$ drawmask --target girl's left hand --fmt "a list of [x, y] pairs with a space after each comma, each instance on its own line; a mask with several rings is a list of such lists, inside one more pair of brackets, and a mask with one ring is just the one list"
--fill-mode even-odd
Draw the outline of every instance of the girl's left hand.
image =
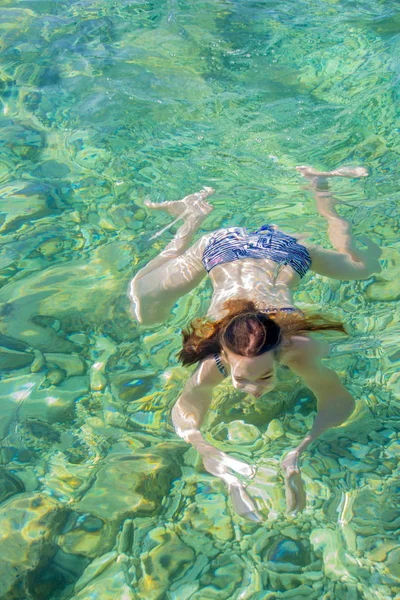
[[285, 458], [281, 463], [285, 476], [285, 486], [287, 509], [287, 513], [292, 513], [297, 514], [299, 511], [303, 510], [306, 504], [306, 496], [304, 488], [304, 484], [302, 480], [298, 462], [299, 455], [297, 451], [293, 449]]
[[298, 465], [298, 461], [299, 455], [297, 450], [291, 450], [287, 455], [281, 463], [281, 465], [286, 477], [292, 476], [292, 475], [301, 473]]

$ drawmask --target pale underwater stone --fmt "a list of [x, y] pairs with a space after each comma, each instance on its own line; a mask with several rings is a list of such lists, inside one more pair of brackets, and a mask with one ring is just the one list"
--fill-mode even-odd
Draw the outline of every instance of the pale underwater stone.
[[46, 361], [42, 353], [38, 350], [34, 350], [34, 355], [35, 357], [31, 365], [31, 372], [34, 373], [39, 372], [46, 365]]
[[171, 482], [177, 477], [180, 471], [177, 462], [165, 451], [161, 454], [156, 454], [150, 450], [138, 450], [132, 455], [113, 453], [109, 454], [103, 465], [98, 469], [94, 483], [85, 495], [75, 506], [76, 510], [90, 513], [104, 519], [120, 519], [125, 516], [140, 514], [151, 514], [159, 508], [163, 497], [168, 493]]
[[66, 374], [64, 370], [56, 368], [52, 368], [47, 371], [46, 377], [42, 384], [44, 388], [45, 387], [52, 386], [56, 386], [66, 379]]
[[20, 424], [29, 419], [53, 423], [69, 421], [74, 417], [75, 400], [88, 390], [88, 380], [84, 377], [71, 378], [63, 382], [56, 388], [42, 388], [43, 375], [39, 374], [31, 374], [10, 378], [0, 381], [0, 435], [3, 439], [7, 435], [9, 427], [15, 418], [18, 410], [18, 417]]
[[242, 580], [244, 568], [244, 563], [241, 557], [233, 552], [228, 552], [220, 554], [211, 561], [209, 568], [200, 579], [201, 587], [199, 591], [194, 597], [198, 600], [201, 598], [214, 598], [220, 600], [229, 600], [233, 595], [235, 590]]
[[286, 539], [282, 536], [279, 536], [267, 549], [263, 559], [267, 564], [269, 569], [277, 572], [290, 573], [298, 573], [311, 562], [310, 548], [305, 546], [304, 540], [302, 541], [290, 539]]
[[47, 364], [54, 364], [58, 366], [61, 370], [65, 371], [67, 377], [77, 376], [85, 374], [87, 366], [85, 360], [77, 354], [48, 353], [47, 353], [44, 354]]
[[70, 335], [69, 334], [68, 339], [75, 343], [79, 345], [85, 346], [89, 344], [90, 340], [88, 336], [86, 334], [82, 333], [74, 333]]
[[398, 547], [392, 549], [388, 552], [388, 556], [385, 565], [386, 568], [390, 574], [397, 579], [398, 583], [400, 583], [400, 545], [396, 546]]
[[115, 551], [111, 551], [100, 556], [94, 559], [87, 567], [80, 578], [75, 585], [75, 591], [78, 592], [84, 588], [97, 577], [107, 570], [115, 561], [119, 554]]
[[0, 187], [0, 194], [6, 201], [5, 207], [1, 211], [4, 215], [4, 220], [2, 225], [0, 231], [4, 232], [15, 228], [28, 221], [38, 219], [50, 213], [54, 208], [54, 201], [49, 193], [48, 186], [38, 183], [32, 183], [28, 181], [17, 181]]
[[0, 503], [4, 501], [13, 495], [21, 493], [25, 491], [25, 487], [22, 481], [17, 476], [12, 473], [5, 467], [0, 467]]
[[109, 550], [115, 542], [115, 528], [111, 523], [90, 515], [84, 514], [74, 513], [68, 516], [68, 520], [58, 538], [57, 542], [60, 548], [65, 552], [69, 554], [77, 554], [91, 558], [95, 558], [102, 555]]
[[81, 464], [72, 464], [68, 462], [64, 453], [60, 451], [55, 451], [49, 460], [46, 474], [43, 476], [41, 482], [44, 490], [53, 497], [57, 498], [65, 502], [72, 503], [81, 497], [85, 490], [91, 484], [91, 479], [94, 475], [93, 465]]
[[22, 352], [8, 348], [2, 347], [0, 345], [0, 371], [6, 371], [18, 369], [28, 366], [32, 363], [34, 357], [33, 353], [29, 352]]
[[99, 215], [100, 217], [99, 222], [99, 226], [104, 230], [108, 232], [117, 231], [118, 231], [118, 228], [109, 216], [106, 210], [99, 210]]
[[[118, 562], [114, 553], [110, 553], [103, 558], [101, 557], [105, 562], [102, 570], [95, 576], [82, 588], [81, 580], [85, 582], [86, 572], [85, 570], [81, 579], [76, 583], [77, 594], [72, 597], [71, 600], [82, 600], [105, 599], [109, 598], [121, 600], [142, 600], [127, 583], [126, 564], [122, 561]], [[93, 566], [89, 565], [88, 569]]]
[[56, 501], [42, 494], [22, 494], [5, 502], [0, 508], [0, 554], [2, 558], [0, 562], [0, 597], [12, 597], [13, 591], [16, 587], [23, 588], [25, 583], [24, 579], [29, 572], [41, 565], [45, 564], [54, 551], [53, 537], [65, 518], [65, 511]]
[[[73, 416], [74, 412], [75, 401], [88, 390], [88, 379], [86, 376], [76, 377], [72, 377], [60, 383], [57, 387], [45, 388], [41, 388], [42, 377], [38, 374], [36, 375], [32, 374], [28, 377], [34, 384], [30, 393], [27, 393], [19, 412], [20, 419], [33, 418], [40, 419], [51, 422], [62, 422], [70, 420]], [[34, 377], [39, 379], [32, 381]]]
[[257, 440], [259, 440], [261, 435], [259, 430], [256, 426], [246, 423], [242, 421], [231, 421], [227, 426], [228, 436], [228, 440], [236, 444], [246, 444], [244, 445], [253, 444]]
[[105, 375], [98, 369], [93, 365], [90, 370], [90, 389], [94, 391], [102, 391], [106, 387], [107, 383], [107, 379]]
[[285, 434], [282, 423], [277, 419], [273, 419], [269, 424], [267, 429], [265, 433], [265, 437], [268, 439], [273, 440], [279, 439], [281, 437], [285, 435]]
[[223, 493], [199, 493], [195, 495], [196, 505], [196, 510], [192, 512], [191, 523], [195, 531], [201, 531], [211, 536], [217, 540], [225, 541], [229, 541], [233, 539], [234, 533], [226, 499]]
[[101, 335], [96, 338], [94, 352], [96, 359], [89, 370], [90, 384], [91, 391], [100, 391], [104, 390], [108, 382], [105, 373], [107, 363], [110, 358], [116, 351], [116, 344], [108, 337]]
[[376, 547], [367, 553], [367, 557], [372, 561], [377, 562], [383, 562], [387, 560], [389, 552], [399, 547], [398, 543], [393, 540], [382, 540], [382, 543], [377, 544]]
[[58, 333], [47, 323], [52, 320], [61, 322], [66, 321], [70, 329], [76, 324], [76, 330], [83, 323], [94, 324], [98, 327], [114, 314], [114, 299], [125, 292], [127, 283], [121, 276], [119, 269], [125, 264], [128, 242], [112, 242], [96, 249], [90, 261], [78, 260], [50, 267], [44, 270], [31, 273], [21, 280], [11, 282], [0, 289], [0, 307], [3, 331], [8, 336], [26, 343], [42, 352], [59, 353], [70, 353], [80, 350], [73, 342], [67, 339], [62, 332]]
[[381, 278], [378, 279], [369, 286], [366, 291], [366, 294], [369, 299], [373, 301], [382, 302], [394, 301], [400, 299], [400, 292], [398, 282], [398, 273], [393, 278], [389, 280]]
[[328, 529], [316, 529], [312, 531], [310, 539], [312, 545], [315, 551], [322, 551], [323, 557], [324, 570], [326, 575], [339, 580], [343, 578], [347, 581], [352, 583], [356, 582], [357, 573], [359, 569], [356, 560], [350, 556], [344, 551], [339, 532]]
[[142, 554], [140, 558], [143, 575], [138, 583], [138, 591], [141, 596], [151, 600], [157, 600], [161, 598], [172, 582], [181, 578], [191, 566], [195, 558], [195, 554], [192, 548], [183, 543], [177, 535], [172, 531], [160, 528], [151, 532], [152, 536], [157, 536], [159, 543], [151, 550]]

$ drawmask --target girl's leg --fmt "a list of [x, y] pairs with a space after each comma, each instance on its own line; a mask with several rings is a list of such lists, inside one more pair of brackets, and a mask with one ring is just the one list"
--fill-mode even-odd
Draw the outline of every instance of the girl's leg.
[[[183, 254], [189, 247], [194, 234], [199, 228], [202, 222], [205, 218], [214, 208], [204, 200], [210, 195], [214, 193], [213, 189], [209, 187], [204, 187], [200, 192], [184, 197], [183, 200], [158, 203], [148, 201], [144, 204], [151, 209], [164, 211], [176, 217], [176, 221], [183, 220], [183, 224], [180, 226], [173, 239], [159, 255], [153, 259], [135, 275], [134, 281], [142, 278], [146, 275], [155, 270], [160, 268], [163, 264]], [[173, 224], [173, 222], [164, 229], [152, 236], [153, 239], [163, 232]]]
[[330, 172], [319, 172], [310, 167], [302, 166], [297, 168], [310, 182], [313, 190], [318, 211], [328, 222], [328, 233], [331, 243], [338, 252], [307, 244], [312, 260], [312, 269], [316, 272], [329, 277], [346, 280], [366, 279], [372, 275], [381, 271], [379, 259], [381, 255], [381, 248], [371, 240], [365, 236], [358, 238], [366, 245], [366, 250], [359, 250], [356, 245], [356, 238], [353, 236], [349, 222], [337, 213], [336, 206], [340, 201], [334, 198], [330, 192], [328, 186], [327, 177], [341, 177], [356, 178], [368, 176], [367, 170], [361, 167], [352, 169], [347, 167], [340, 168]]
[[204, 200], [215, 191], [211, 188], [204, 187], [200, 192], [188, 196], [179, 201], [158, 203], [146, 202], [147, 206], [152, 209], [165, 211], [183, 221], [173, 239], [162, 252], [137, 273], [131, 282], [129, 292], [129, 296], [133, 304], [133, 314], [136, 319], [147, 324], [152, 324], [161, 320], [166, 317], [168, 312], [177, 299], [192, 289], [203, 277], [205, 273], [196, 245], [189, 249], [193, 236], [207, 215], [212, 211], [212, 207]]
[[303, 176], [309, 180], [315, 197], [317, 209], [320, 215], [327, 219], [328, 225], [328, 235], [331, 242], [335, 249], [344, 254], [347, 254], [354, 262], [359, 262], [364, 260], [364, 254], [357, 248], [354, 237], [351, 230], [351, 224], [337, 213], [336, 206], [341, 202], [332, 195], [329, 189], [328, 182], [328, 177], [337, 177], [358, 178], [368, 176], [368, 171], [362, 167], [354, 168], [344, 167], [328, 172], [319, 172], [308, 166], [300, 166], [296, 169], [301, 172]]

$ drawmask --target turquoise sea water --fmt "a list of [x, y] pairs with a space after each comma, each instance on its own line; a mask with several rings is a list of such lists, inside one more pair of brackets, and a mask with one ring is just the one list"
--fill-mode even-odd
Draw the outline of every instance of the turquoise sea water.
[[[1, 248], [0, 253], [0, 438], [0, 599], [241, 600], [310, 599], [323, 600], [400, 598], [400, 519], [399, 274], [399, 100], [400, 10], [397, 2], [372, 0], [250, 1], [1, 0], [0, 123]], [[149, 241], [151, 234], [169, 222], [167, 216], [149, 214], [142, 201], [180, 198], [207, 185], [215, 188], [214, 211], [204, 223], [203, 232], [227, 225], [259, 225], [269, 219], [288, 231], [309, 231], [315, 241], [328, 246], [325, 225], [295, 168], [298, 163], [329, 169], [343, 164], [367, 166], [371, 174], [366, 181], [335, 181], [332, 187], [344, 204], [340, 208], [358, 235], [366, 234], [382, 246], [383, 273], [364, 282], [336, 282], [309, 273], [297, 291], [296, 304], [341, 318], [351, 332], [347, 341], [335, 337], [328, 364], [338, 372], [357, 400], [357, 411], [347, 425], [326, 434], [306, 452], [301, 464], [307, 492], [307, 510], [295, 517], [286, 516], [280, 460], [286, 449], [296, 446], [312, 422], [316, 403], [300, 381], [288, 378], [259, 405], [245, 408], [229, 384], [221, 386], [203, 431], [208, 439], [227, 452], [258, 467], [252, 491], [265, 521], [261, 524], [246, 522], [234, 513], [222, 482], [205, 472], [196, 453], [174, 434], [169, 413], [189, 372], [177, 365], [181, 326], [206, 310], [211, 288], [206, 282], [178, 303], [168, 323], [148, 330], [131, 320], [126, 292], [130, 277], [165, 245], [171, 234]]]

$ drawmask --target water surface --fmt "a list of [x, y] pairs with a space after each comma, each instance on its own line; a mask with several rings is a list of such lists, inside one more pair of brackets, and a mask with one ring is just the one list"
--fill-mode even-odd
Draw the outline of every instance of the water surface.
[[[158, 600], [389, 599], [400, 595], [399, 421], [399, 166], [399, 60], [400, 14], [397, 1], [204, 1], [2, 0], [1, 5], [1, 131], [0, 180], [2, 197], [0, 266], [1, 350], [0, 413], [1, 455], [1, 598], [78, 600], [109, 598]], [[342, 165], [366, 165], [372, 175], [365, 181], [335, 181], [333, 187], [357, 235], [366, 234], [383, 247], [383, 274], [361, 282], [335, 282], [310, 273], [303, 281], [295, 299], [303, 311], [312, 308], [342, 319], [351, 333], [347, 340], [334, 338], [329, 365], [336, 369], [357, 400], [357, 411], [349, 424], [329, 433], [305, 453], [302, 464], [308, 499], [306, 511], [296, 517], [286, 517], [279, 458], [303, 437], [313, 418], [316, 403], [299, 381], [284, 379], [279, 390], [251, 408], [227, 385], [221, 386], [203, 431], [219, 448], [258, 466], [252, 490], [265, 521], [259, 526], [234, 515], [223, 483], [204, 472], [197, 454], [175, 435], [168, 415], [189, 372], [176, 363], [180, 327], [205, 310], [211, 292], [207, 282], [179, 302], [167, 324], [147, 330], [131, 320], [125, 291], [132, 275], [164, 247], [171, 233], [150, 242], [150, 236], [169, 221], [166, 216], [149, 214], [142, 201], [180, 198], [207, 185], [216, 188], [215, 209], [205, 222], [202, 232], [229, 225], [260, 225], [269, 220], [290, 232], [309, 232], [315, 241], [329, 247], [324, 220], [317, 215], [312, 197], [294, 167], [299, 163], [327, 169]]]

